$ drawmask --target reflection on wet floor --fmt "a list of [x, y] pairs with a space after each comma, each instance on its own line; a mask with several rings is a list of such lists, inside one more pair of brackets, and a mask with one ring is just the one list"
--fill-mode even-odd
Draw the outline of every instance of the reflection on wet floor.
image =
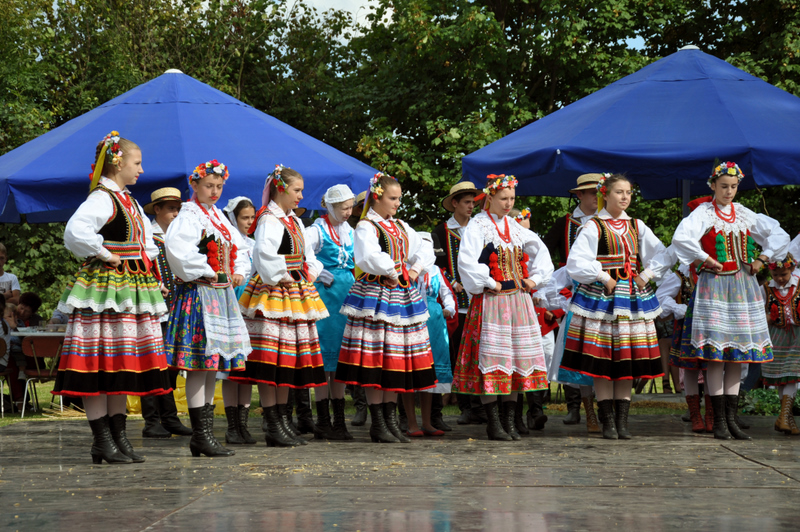
[[[407, 445], [369, 444], [366, 428], [352, 428], [356, 442], [332, 443], [317, 441], [296, 449], [268, 449], [263, 445], [236, 447], [237, 455], [229, 458], [191, 458], [187, 438], [141, 440], [142, 421], [129, 420], [129, 437], [148, 462], [121, 466], [93, 466], [89, 457], [90, 431], [85, 421], [52, 421], [19, 423], [0, 429], [0, 497], [2, 530], [88, 530], [165, 530], [346, 530], [414, 532], [469, 530], [535, 531], [556, 530], [666, 530], [679, 529], [771, 531], [797, 526], [800, 487], [800, 440], [772, 431], [773, 419], [751, 417], [753, 442], [719, 442], [709, 435], [694, 435], [678, 416], [640, 416], [631, 422], [634, 440], [613, 442], [585, 434], [585, 427], [549, 423], [545, 430], [516, 443], [488, 443], [483, 426], [458, 427], [445, 438], [422, 438]], [[225, 431], [217, 419], [217, 436]]]

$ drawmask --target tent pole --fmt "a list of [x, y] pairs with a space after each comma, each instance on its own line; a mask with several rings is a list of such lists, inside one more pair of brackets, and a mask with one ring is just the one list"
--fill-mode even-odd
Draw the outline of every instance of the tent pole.
[[682, 180], [681, 193], [682, 209], [682, 213], [683, 217], [687, 217], [690, 213], [690, 210], [688, 205], [690, 198], [690, 192], [691, 180]]

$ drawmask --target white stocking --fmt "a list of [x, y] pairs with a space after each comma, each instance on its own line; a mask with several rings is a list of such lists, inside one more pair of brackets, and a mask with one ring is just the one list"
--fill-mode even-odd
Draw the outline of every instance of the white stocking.
[[683, 371], [684, 377], [683, 381], [685, 394], [687, 396], [699, 395], [699, 376], [700, 370], [692, 370], [684, 369]]
[[779, 387], [779, 392], [780, 396], [792, 396], [796, 395], [798, 388], [798, 383], [790, 383], [792, 384], [787, 384], [783, 386]]
[[605, 400], [614, 399], [614, 382], [606, 379], [598, 378], [594, 378], [594, 386], [596, 393], [598, 401]]
[[742, 364], [738, 363], [725, 363], [723, 386], [724, 394], [727, 395], [738, 395], [740, 387], [741, 380]]
[[708, 387], [709, 396], [718, 396], [723, 394], [723, 373], [725, 364], [721, 362], [708, 362], [708, 366], [705, 379]]
[[187, 371], [185, 392], [188, 408], [196, 408], [204, 406], [207, 403], [213, 402], [215, 379], [215, 372], [211, 371]]

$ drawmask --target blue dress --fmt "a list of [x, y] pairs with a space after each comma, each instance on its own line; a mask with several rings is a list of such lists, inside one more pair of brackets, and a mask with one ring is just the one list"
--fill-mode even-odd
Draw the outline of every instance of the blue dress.
[[428, 283], [426, 294], [426, 302], [430, 316], [427, 324], [434, 361], [434, 368], [438, 382], [437, 387], [426, 391], [437, 393], [449, 393], [449, 389], [440, 392], [439, 386], [445, 385], [449, 388], [453, 378], [450, 360], [449, 338], [446, 320], [444, 316], [442, 307], [437, 300], [443, 280], [439, 268], [435, 267]]

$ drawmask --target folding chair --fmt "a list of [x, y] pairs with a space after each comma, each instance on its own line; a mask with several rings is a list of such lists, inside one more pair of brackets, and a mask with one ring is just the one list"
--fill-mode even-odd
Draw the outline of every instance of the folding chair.
[[[56, 379], [61, 351], [64, 339], [60, 337], [42, 337], [28, 336], [23, 339], [22, 346], [23, 354], [33, 360], [35, 368], [26, 367], [24, 371], [26, 378], [22, 410], [23, 418], [30, 389], [35, 405], [34, 411], [38, 410], [40, 406], [35, 384], [48, 382]], [[47, 369], [46, 359], [52, 359], [51, 368]], [[63, 411], [63, 401], [59, 395], [62, 413]]]

